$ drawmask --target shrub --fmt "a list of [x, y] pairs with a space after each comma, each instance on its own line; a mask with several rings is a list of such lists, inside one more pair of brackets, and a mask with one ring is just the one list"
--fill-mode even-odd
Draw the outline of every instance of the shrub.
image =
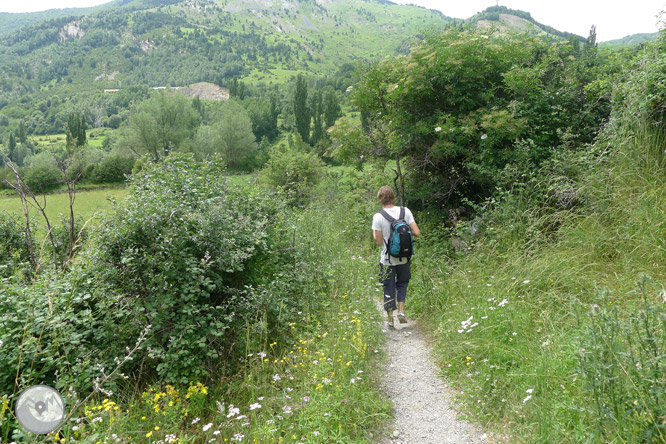
[[28, 252], [25, 240], [25, 236], [24, 227], [18, 219], [3, 210], [0, 214], [0, 239], [2, 239], [2, 243], [0, 243], [0, 277], [8, 277], [14, 274], [17, 265], [28, 261]]
[[23, 169], [23, 179], [33, 192], [37, 193], [50, 191], [58, 187], [63, 181], [63, 176], [57, 164], [54, 155], [48, 152], [43, 152], [29, 158], [26, 162], [26, 168]]
[[301, 151], [296, 149], [287, 149], [285, 150], [279, 150], [274, 152], [262, 171], [262, 178], [265, 184], [280, 190], [284, 192], [291, 203], [298, 205], [303, 205], [310, 199], [313, 188], [321, 179], [324, 173], [324, 164], [314, 153]]
[[125, 204], [101, 225], [95, 257], [98, 277], [120, 289], [136, 308], [136, 314], [153, 326], [154, 334], [149, 341], [149, 354], [144, 369], [155, 372], [169, 382], [184, 382], [204, 378], [220, 366], [233, 366], [226, 358], [231, 354], [240, 329], [259, 312], [257, 304], [280, 306], [289, 292], [280, 293], [272, 300], [258, 288], [271, 273], [271, 264], [284, 262], [279, 233], [275, 227], [280, 218], [281, 206], [275, 198], [245, 189], [235, 188], [226, 182], [222, 163], [218, 161], [196, 163], [191, 155], [172, 155], [162, 163], [146, 165], [139, 175], [132, 179], [132, 192]]
[[[132, 319], [128, 304], [107, 288], [92, 291], [86, 281], [90, 275], [81, 280], [73, 279], [76, 274], [67, 276], [43, 275], [27, 286], [12, 279], [3, 279], [0, 289], [0, 340], [3, 345], [0, 355], [0, 392], [8, 396], [7, 401], [12, 405], [21, 390], [36, 384], [46, 384], [54, 387], [62, 393], [69, 408], [83, 395], [91, 391], [96, 381], [101, 381], [117, 367], [114, 357], [122, 360], [126, 356], [125, 345], [134, 346], [137, 339], [135, 332], [138, 320]], [[23, 441], [16, 435], [20, 430], [12, 415], [5, 415], [5, 410], [0, 408], [0, 438], [5, 442], [12, 441], [10, 431], [15, 433], [13, 440]], [[118, 386], [114, 384], [105, 384], [106, 389], [116, 390]]]
[[49, 165], [43, 164], [37, 166], [24, 169], [23, 174], [23, 179], [33, 192], [37, 193], [50, 191], [62, 184], [62, 174], [56, 165]]
[[114, 183], [123, 182], [126, 180], [126, 176], [130, 175], [136, 159], [114, 155], [110, 155], [100, 163], [96, 165], [90, 174], [89, 178], [92, 182], [100, 184], [105, 183]]

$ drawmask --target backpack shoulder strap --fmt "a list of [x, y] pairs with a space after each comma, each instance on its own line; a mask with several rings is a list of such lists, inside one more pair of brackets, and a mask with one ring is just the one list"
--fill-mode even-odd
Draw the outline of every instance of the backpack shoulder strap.
[[387, 220], [391, 223], [396, 220], [391, 216], [383, 209], [379, 212], [386, 220]]
[[399, 218], [400, 220], [404, 220], [405, 218], [405, 207], [400, 207], [400, 213]]

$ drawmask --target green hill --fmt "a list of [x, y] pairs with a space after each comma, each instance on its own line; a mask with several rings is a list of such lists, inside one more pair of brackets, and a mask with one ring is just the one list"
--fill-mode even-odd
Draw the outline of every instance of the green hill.
[[324, 2], [301, 0], [286, 2], [279, 0], [190, 0], [186, 1], [124, 0], [108, 4], [96, 12], [75, 16], [57, 17], [17, 29], [0, 37], [0, 132], [8, 126], [15, 126], [19, 120], [25, 120], [29, 132], [37, 134], [61, 132], [66, 114], [73, 109], [96, 109], [89, 118], [97, 125], [126, 108], [125, 100], [110, 100], [103, 95], [106, 88], [182, 86], [205, 81], [227, 86], [235, 76], [258, 88], [266, 88], [284, 84], [300, 73], [313, 77], [329, 76], [356, 60], [378, 59], [404, 49], [405, 43], [426, 29], [444, 27], [451, 20], [438, 12], [422, 8], [368, 0], [335, 0]]
[[565, 39], [576, 38], [583, 42], [586, 40], [582, 37], [568, 32], [563, 32], [549, 26], [540, 23], [533, 19], [529, 12], [511, 9], [504, 6], [490, 7], [466, 20], [466, 23], [471, 24], [480, 29], [489, 29], [494, 28], [502, 32], [514, 32], [548, 36]]
[[619, 48], [630, 46], [633, 46], [652, 41], [657, 40], [659, 33], [640, 33], [626, 36], [620, 39], [617, 39], [600, 43], [600, 46], [604, 47]]

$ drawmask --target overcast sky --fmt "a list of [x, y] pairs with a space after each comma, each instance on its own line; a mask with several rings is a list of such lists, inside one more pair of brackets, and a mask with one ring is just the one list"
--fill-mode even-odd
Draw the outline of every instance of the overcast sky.
[[[661, 11], [666, 10], [666, 0], [549, 0], [499, 0], [500, 5], [529, 12], [535, 20], [558, 30], [572, 32], [587, 37], [592, 24], [596, 24], [598, 41], [617, 39], [631, 34], [656, 32], [662, 27], [660, 15]], [[488, 7], [496, 4], [496, 0], [392, 0], [402, 4], [411, 3], [442, 11], [447, 16], [458, 18], [467, 18]], [[57, 8], [92, 6], [105, 3], [109, 0], [0, 0], [0, 12], [29, 12]]]

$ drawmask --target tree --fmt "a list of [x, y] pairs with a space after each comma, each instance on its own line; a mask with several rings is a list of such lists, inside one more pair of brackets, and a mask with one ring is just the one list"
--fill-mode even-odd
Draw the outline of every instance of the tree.
[[250, 98], [244, 101], [243, 105], [246, 109], [252, 123], [252, 130], [257, 140], [262, 140], [265, 136], [269, 140], [274, 140], [277, 136], [279, 132], [277, 122], [279, 111], [276, 98], [272, 96], [269, 103], [259, 98]]
[[27, 137], [25, 123], [22, 119], [19, 123], [19, 126], [17, 131], [17, 135], [20, 143], [24, 144], [28, 142]]
[[[551, 42], [528, 36], [499, 36], [451, 29], [438, 34], [428, 35], [420, 46], [413, 49], [409, 56], [369, 67], [363, 75], [353, 99], [362, 113], [365, 133], [373, 142], [360, 144], [355, 150], [348, 137], [340, 151], [349, 159], [372, 158], [395, 161], [397, 166], [406, 166], [411, 177], [412, 196], [439, 205], [464, 199], [483, 199], [493, 192], [507, 164], [523, 168], [536, 168], [554, 152], [572, 141], [581, 144], [591, 141], [589, 128], [599, 128], [607, 114], [604, 106], [592, 106], [601, 93], [590, 99], [592, 90], [586, 88], [589, 70], [573, 56], [571, 45]], [[356, 132], [354, 138], [364, 140], [363, 134]], [[402, 175], [398, 167], [397, 175], [400, 180]]]
[[221, 154], [228, 168], [237, 170], [250, 168], [257, 146], [255, 136], [252, 130], [252, 123], [248, 114], [243, 107], [233, 102], [228, 102], [216, 116], [214, 125], [208, 126], [202, 126], [197, 133], [196, 139], [199, 152], [202, 156], [210, 156], [217, 153]]
[[328, 128], [334, 126], [337, 119], [340, 113], [341, 109], [336, 95], [333, 89], [329, 88], [326, 93], [324, 99], [324, 119], [325, 127]]
[[301, 74], [299, 74], [296, 81], [296, 86], [294, 95], [293, 106], [296, 128], [298, 133], [304, 141], [310, 140], [310, 124], [311, 118], [307, 102], [308, 91], [307, 90], [307, 83]]
[[310, 142], [312, 146], [316, 145], [323, 137], [322, 119], [323, 109], [323, 103], [322, 95], [321, 91], [317, 91], [313, 96], [311, 112], [312, 114], [312, 121], [313, 125], [312, 134]]
[[199, 122], [199, 114], [191, 105], [191, 101], [182, 94], [168, 94], [161, 92], [144, 102], [141, 107], [141, 112], [132, 116], [128, 125], [123, 129], [119, 142], [120, 147], [125, 147], [138, 156], [148, 154], [153, 161], [160, 161], [171, 152], [179, 149], [188, 141], [192, 139]]
[[16, 139], [13, 132], [10, 131], [5, 143], [6, 143], [8, 150], [8, 156], [10, 161], [16, 162], [16, 150], [17, 144]]
[[596, 25], [592, 25], [588, 36], [585, 44], [585, 48], [587, 49], [591, 49], [596, 47], [597, 45], [596, 40], [597, 36], [596, 31]]
[[82, 146], [86, 144], [86, 129], [87, 131], [85, 116], [79, 112], [71, 113], [68, 116], [65, 131], [66, 129], [66, 141], [67, 147], [70, 151], [74, 148]]

